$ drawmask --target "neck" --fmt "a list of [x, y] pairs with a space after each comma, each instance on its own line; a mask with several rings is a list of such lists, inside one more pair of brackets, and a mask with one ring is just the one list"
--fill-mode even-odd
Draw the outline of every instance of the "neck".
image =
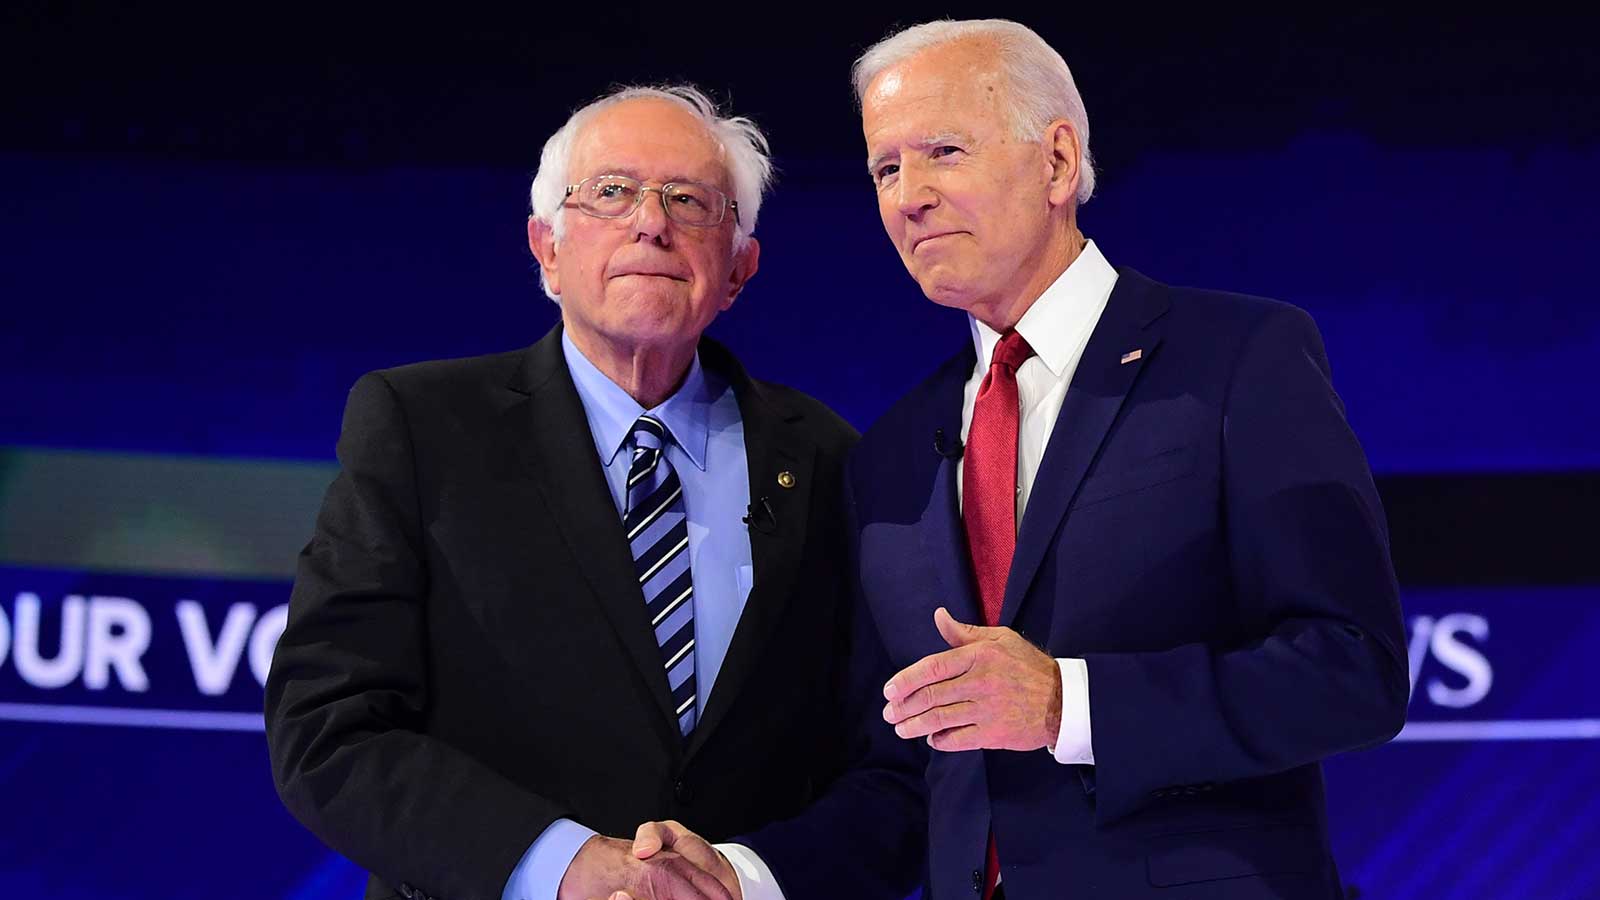
[[1039, 255], [1039, 264], [1014, 288], [987, 302], [975, 305], [968, 311], [977, 319], [1002, 334], [1012, 330], [1033, 304], [1081, 254], [1087, 241], [1076, 227], [1074, 220], [1068, 219], [1062, 230], [1054, 233]]
[[604, 375], [621, 388], [643, 408], [649, 410], [658, 406], [675, 393], [683, 384], [695, 354], [697, 342], [671, 345], [634, 345], [612, 341], [574, 329], [567, 323], [568, 333], [576, 347]]

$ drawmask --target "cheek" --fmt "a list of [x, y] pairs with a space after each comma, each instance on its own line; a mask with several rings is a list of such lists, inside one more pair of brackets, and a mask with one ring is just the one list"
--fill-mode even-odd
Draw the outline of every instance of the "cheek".
[[1032, 202], [1032, 198], [1022, 193], [1011, 191], [998, 194], [985, 206], [982, 216], [986, 226], [982, 242], [996, 254], [1005, 255], [1023, 250], [1032, 245], [1028, 235], [1042, 219], [1041, 208]]
[[720, 308], [727, 298], [731, 276], [731, 270], [725, 256], [710, 248], [697, 248], [692, 252], [690, 263], [693, 274], [692, 284], [684, 286], [694, 304]]
[[885, 193], [880, 193], [877, 198], [877, 205], [881, 221], [887, 234], [898, 243], [900, 238], [904, 233], [904, 218], [899, 212], [893, 200]]
[[578, 228], [569, 229], [569, 235], [558, 248], [561, 270], [564, 284], [580, 285], [592, 291], [604, 267], [607, 255], [602, 234], [577, 234]]
[[600, 284], [604, 263], [603, 259], [587, 254], [580, 259], [578, 269], [578, 275], [586, 286], [592, 288]]

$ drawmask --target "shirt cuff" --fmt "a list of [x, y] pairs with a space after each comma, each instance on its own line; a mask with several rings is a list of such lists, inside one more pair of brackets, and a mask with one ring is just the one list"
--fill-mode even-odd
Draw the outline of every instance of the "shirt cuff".
[[556, 900], [562, 879], [582, 845], [597, 832], [569, 819], [559, 818], [546, 828], [527, 850], [511, 875], [502, 894], [502, 900]]
[[1073, 765], [1094, 765], [1090, 718], [1087, 664], [1085, 660], [1074, 658], [1059, 658], [1055, 660], [1060, 668], [1062, 687], [1062, 703], [1060, 729], [1052, 753], [1058, 763]]
[[786, 900], [769, 868], [753, 850], [743, 845], [734, 843], [725, 843], [713, 845], [729, 861], [736, 873], [743, 900]]

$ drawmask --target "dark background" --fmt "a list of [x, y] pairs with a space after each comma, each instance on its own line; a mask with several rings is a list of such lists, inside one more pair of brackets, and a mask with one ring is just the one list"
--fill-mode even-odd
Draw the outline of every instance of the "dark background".
[[[1339, 390], [1379, 477], [1412, 620], [1469, 611], [1495, 623], [1479, 647], [1496, 669], [1495, 692], [1471, 710], [1430, 708], [1422, 682], [1462, 683], [1414, 640], [1420, 679], [1412, 719], [1589, 720], [1600, 715], [1589, 658], [1600, 646], [1594, 502], [1600, 494], [1600, 419], [1594, 394], [1600, 315], [1592, 289], [1600, 186], [1599, 17], [1515, 7], [1480, 16], [1452, 12], [1002, 4], [907, 9], [752, 6], [576, 5], [562, 9], [196, 8], [18, 3], [0, 14], [0, 448], [213, 460], [329, 461], [345, 390], [363, 370], [417, 360], [504, 350], [534, 341], [555, 319], [523, 242], [527, 187], [542, 143], [574, 107], [619, 83], [692, 80], [765, 127], [780, 175], [761, 217], [762, 269], [741, 301], [712, 328], [759, 375], [812, 391], [861, 427], [965, 340], [964, 320], [923, 300], [894, 257], [875, 215], [848, 78], [850, 61], [891, 27], [939, 16], [1007, 15], [1035, 28], [1067, 57], [1087, 104], [1100, 184], [1079, 219], [1110, 260], [1160, 279], [1274, 296], [1307, 307], [1324, 330]], [[259, 897], [350, 897], [359, 877], [276, 808], [257, 736], [0, 722], [0, 847], [0, 884], [43, 897]], [[1578, 851], [1600, 840], [1594, 740], [1404, 743], [1330, 764], [1330, 807], [1346, 878], [1369, 897], [1598, 896], [1600, 871]], [[27, 569], [28, 559], [0, 554], [7, 576], [0, 608], [15, 620], [15, 591], [116, 591], [161, 606], [182, 595], [216, 605], [282, 591], [282, 581], [144, 581], [150, 570]], [[68, 703], [22, 685], [0, 653], [0, 701]], [[241, 681], [237, 709], [257, 703], [258, 687]], [[156, 705], [201, 707], [178, 693]]]

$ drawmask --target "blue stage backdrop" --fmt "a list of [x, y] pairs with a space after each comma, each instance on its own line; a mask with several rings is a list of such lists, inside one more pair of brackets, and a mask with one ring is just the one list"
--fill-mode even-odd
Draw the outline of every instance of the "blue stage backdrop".
[[[363, 371], [417, 360], [506, 350], [533, 342], [556, 320], [523, 242], [528, 169], [409, 163], [302, 164], [14, 151], [0, 158], [0, 532], [0, 890], [33, 900], [329, 899], [359, 897], [364, 875], [297, 826], [274, 796], [261, 729], [262, 678], [284, 619], [294, 562], [329, 478], [344, 395]], [[1335, 849], [1353, 897], [1394, 898], [1600, 897], [1600, 692], [1595, 691], [1600, 619], [1592, 506], [1600, 476], [1595, 360], [1600, 358], [1600, 307], [1591, 298], [1600, 152], [1593, 142], [1417, 144], [1330, 127], [1302, 129], [1280, 141], [1152, 151], [1107, 172], [1080, 221], [1110, 260], [1162, 280], [1275, 296], [1311, 310], [1325, 334], [1336, 382], [1387, 500], [1402, 579], [1413, 683], [1410, 723], [1397, 743], [1332, 760], [1326, 773]], [[811, 391], [861, 428], [968, 338], [963, 317], [923, 300], [885, 239], [858, 159], [786, 155], [778, 145], [779, 186], [761, 215], [762, 271], [713, 330], [759, 376]], [[1108, 132], [1132, 114], [1111, 108], [1095, 119]]]

